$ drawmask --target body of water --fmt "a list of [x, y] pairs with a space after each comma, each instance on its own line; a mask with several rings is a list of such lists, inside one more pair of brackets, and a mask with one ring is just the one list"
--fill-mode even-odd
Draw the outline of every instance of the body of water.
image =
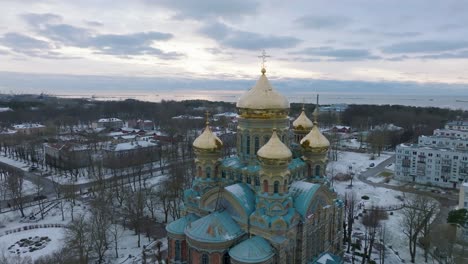
[[[383, 104], [397, 105], [430, 107], [428, 106], [444, 108], [468, 110], [468, 96], [422, 95], [397, 95], [367, 94], [351, 93], [347, 94], [339, 93], [320, 93], [320, 104], [337, 104], [341, 103], [350, 104], [364, 104], [385, 105]], [[66, 98], [87, 98], [95, 100], [120, 100], [133, 99], [145, 101], [158, 102], [165, 100], [173, 100], [178, 101], [200, 99], [214, 101], [236, 102], [240, 96], [244, 91], [220, 91], [210, 90], [182, 91], [178, 90], [177, 91], [153, 92], [130, 93], [132, 94], [121, 93], [83, 94], [61, 94], [56, 96]], [[297, 94], [289, 94], [288, 98], [291, 103], [315, 103], [316, 93], [299, 93]]]

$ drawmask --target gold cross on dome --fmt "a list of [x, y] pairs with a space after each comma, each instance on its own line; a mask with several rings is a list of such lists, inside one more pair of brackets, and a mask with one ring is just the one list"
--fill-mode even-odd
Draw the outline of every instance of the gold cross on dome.
[[266, 58], [272, 57], [271, 56], [266, 54], [265, 50], [262, 50], [262, 52], [261, 56], [259, 56], [257, 57], [262, 59], [262, 69], [265, 69]]

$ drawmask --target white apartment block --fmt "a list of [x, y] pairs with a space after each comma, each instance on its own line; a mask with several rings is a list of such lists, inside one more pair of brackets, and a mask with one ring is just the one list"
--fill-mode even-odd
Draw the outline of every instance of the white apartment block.
[[456, 138], [467, 139], [468, 141], [468, 131], [463, 131], [447, 129], [435, 129], [433, 133], [434, 136], [439, 136]]
[[[436, 129], [433, 136], [420, 136], [418, 140], [418, 144], [400, 144], [396, 149], [395, 176], [398, 180], [423, 184], [430, 184], [442, 187], [453, 188], [459, 188], [462, 184], [468, 180], [468, 122], [449, 122], [446, 127], [451, 123], [452, 129]], [[466, 124], [467, 130], [463, 131], [454, 130], [454, 124], [457, 124], [456, 129], [461, 128]]]
[[452, 122], [448, 122], [445, 126], [445, 129], [455, 130], [464, 131], [468, 131], [468, 121], [450, 121]]

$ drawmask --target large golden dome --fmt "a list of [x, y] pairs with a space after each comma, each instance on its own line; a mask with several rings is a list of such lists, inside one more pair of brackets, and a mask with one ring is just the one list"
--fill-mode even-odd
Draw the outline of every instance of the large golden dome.
[[[265, 69], [262, 69], [262, 74], [259, 79], [256, 83], [254, 87], [242, 95], [237, 103], [241, 116], [255, 117], [259, 118], [271, 116], [271, 113], [275, 112], [278, 115], [284, 116], [284, 112], [288, 110], [290, 106], [288, 101], [286, 97], [277, 92], [271, 85], [268, 79], [265, 74]], [[265, 116], [265, 112], [270, 112], [270, 114], [266, 115]]]
[[258, 150], [257, 155], [261, 158], [267, 159], [270, 160], [288, 160], [292, 158], [292, 153], [290, 149], [282, 142], [281, 141], [277, 135], [276, 131], [273, 131], [273, 133], [271, 137], [267, 143]]
[[307, 117], [303, 108], [301, 113], [296, 120], [293, 121], [293, 126], [295, 130], [306, 130], [306, 131], [310, 130], [313, 126], [313, 122]]
[[199, 136], [194, 140], [193, 145], [196, 149], [207, 150], [216, 150], [221, 148], [223, 144], [221, 140], [212, 132], [208, 124], [207, 123], [206, 127], [200, 136]]

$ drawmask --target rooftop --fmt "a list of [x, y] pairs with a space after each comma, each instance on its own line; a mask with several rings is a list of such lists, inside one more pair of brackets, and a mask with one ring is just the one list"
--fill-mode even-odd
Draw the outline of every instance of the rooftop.
[[266, 261], [273, 257], [274, 253], [272, 248], [270, 244], [264, 238], [259, 236], [255, 236], [240, 243], [235, 246], [229, 251], [229, 255], [235, 260], [244, 263], [258, 263]]

